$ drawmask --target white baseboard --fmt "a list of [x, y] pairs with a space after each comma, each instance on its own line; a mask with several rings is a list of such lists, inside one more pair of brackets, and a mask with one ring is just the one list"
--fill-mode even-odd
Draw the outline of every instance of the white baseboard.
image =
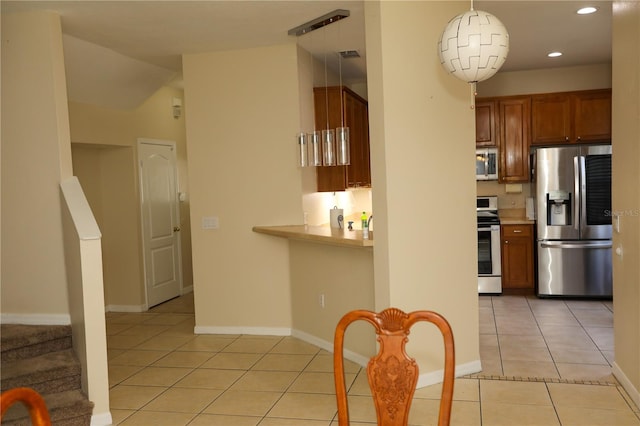
[[[319, 347], [333, 354], [333, 342], [329, 342], [307, 333], [293, 329], [292, 336], [311, 344]], [[363, 367], [366, 367], [369, 361], [370, 357], [365, 356], [346, 349], [345, 349], [343, 354], [345, 359], [352, 361]]]
[[[417, 388], [420, 388], [443, 382], [444, 373], [444, 369], [440, 369], [432, 372], [421, 374], [418, 379]], [[480, 360], [476, 360], [460, 365], [456, 365], [454, 373], [455, 377], [459, 377], [479, 372], [481, 371], [481, 364]]]
[[112, 425], [113, 421], [112, 417], [110, 412], [105, 412], [107, 413], [95, 414], [92, 415], [90, 425], [93, 426], [105, 426]]
[[615, 377], [620, 383], [634, 403], [635, 403], [636, 407], [640, 409], [640, 391], [635, 387], [631, 381], [614, 361], [612, 368], [612, 372]]
[[194, 334], [210, 334], [233, 335], [245, 334], [250, 335], [262, 335], [283, 336], [287, 336], [291, 335], [291, 329], [283, 327], [282, 328], [276, 327], [241, 327], [231, 326], [227, 327], [217, 326], [194, 326]]
[[105, 312], [115, 312], [132, 313], [136, 313], [145, 312], [149, 309], [146, 304], [141, 305], [105, 305]]
[[[296, 329], [280, 328], [248, 327], [207, 327], [197, 326], [193, 329], [195, 334], [240, 334], [267, 335], [286, 336], [290, 335], [301, 340], [319, 347], [333, 354], [333, 343]], [[417, 384], [417, 388], [419, 388], [442, 382], [444, 370], [442, 369], [420, 375]], [[458, 377], [479, 372], [481, 371], [481, 363], [479, 359], [468, 363], [456, 366], [455, 372], [455, 376]], [[344, 358], [356, 363], [362, 367], [366, 367], [369, 361], [370, 357], [344, 349]]]
[[0, 323], [5, 324], [14, 324], [37, 325], [71, 325], [70, 314], [20, 314], [2, 313], [0, 316]]
[[183, 287], [181, 291], [181, 296], [193, 292], [193, 285], [185, 287]]

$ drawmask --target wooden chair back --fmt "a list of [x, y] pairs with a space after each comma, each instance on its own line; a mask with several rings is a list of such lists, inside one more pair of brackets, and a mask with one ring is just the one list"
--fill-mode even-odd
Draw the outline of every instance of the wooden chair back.
[[367, 374], [376, 410], [378, 426], [407, 426], [409, 417], [409, 412], [419, 374], [418, 366], [414, 359], [407, 355], [405, 347], [411, 327], [417, 322], [426, 321], [435, 324], [443, 335], [445, 355], [444, 374], [438, 421], [439, 426], [449, 425], [453, 396], [455, 361], [454, 339], [451, 327], [445, 318], [439, 314], [431, 311], [417, 311], [406, 313], [396, 308], [389, 308], [379, 313], [363, 310], [352, 311], [343, 316], [336, 328], [334, 339], [334, 376], [337, 401], [339, 426], [349, 426], [348, 403], [344, 376], [343, 351], [345, 331], [350, 324], [358, 320], [364, 320], [372, 324], [375, 329], [379, 346], [379, 353], [371, 358], [367, 367]]
[[23, 402], [27, 407], [29, 412], [32, 425], [37, 426], [51, 426], [50, 416], [44, 400], [40, 394], [31, 388], [22, 387], [20, 388], [14, 388], [3, 392], [0, 396], [0, 423], [8, 408], [17, 402]]

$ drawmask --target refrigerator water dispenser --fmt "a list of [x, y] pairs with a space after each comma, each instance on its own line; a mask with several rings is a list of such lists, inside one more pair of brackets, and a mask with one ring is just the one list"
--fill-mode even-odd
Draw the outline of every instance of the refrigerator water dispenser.
[[564, 191], [553, 191], [547, 194], [547, 224], [553, 226], [562, 226], [571, 225], [571, 193]]

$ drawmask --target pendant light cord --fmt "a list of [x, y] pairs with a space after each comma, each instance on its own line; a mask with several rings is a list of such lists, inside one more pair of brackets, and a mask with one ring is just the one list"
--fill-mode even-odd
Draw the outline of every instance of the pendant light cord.
[[[310, 46], [311, 46], [310, 50], [311, 72], [311, 77], [312, 93], [313, 95], [313, 90], [315, 86], [315, 78], [314, 74], [315, 64], [313, 53], [314, 44], [313, 41], [313, 34], [311, 34], [310, 37]], [[314, 117], [313, 124], [313, 132], [315, 135], [316, 129], [316, 124], [315, 119]]]
[[[326, 130], [329, 130], [329, 118], [328, 97], [328, 91], [327, 62], [327, 55], [326, 50], [325, 48], [324, 56], [324, 65], [325, 87], [325, 101], [326, 123]], [[325, 42], [325, 46], [326, 48], [326, 32], [324, 34]]]
[[[338, 51], [339, 72], [339, 79], [340, 109], [341, 127], [344, 128], [344, 108], [343, 103], [342, 82], [342, 69], [341, 65], [342, 59], [342, 55]], [[341, 40], [341, 27], [342, 23], [338, 21], [338, 42], [342, 41]]]
[[477, 94], [476, 88], [476, 84], [477, 83], [474, 82], [470, 83], [471, 95], [471, 104], [470, 108], [473, 109], [475, 109], [475, 102]]

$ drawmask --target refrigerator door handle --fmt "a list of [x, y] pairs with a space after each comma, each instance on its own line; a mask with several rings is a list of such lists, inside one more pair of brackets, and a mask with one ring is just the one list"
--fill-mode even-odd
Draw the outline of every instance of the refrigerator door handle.
[[586, 198], [587, 200], [586, 191], [586, 163], [585, 156], [582, 155], [578, 157], [579, 161], [580, 179], [580, 237], [585, 239], [585, 234], [587, 222], [587, 211]]
[[609, 240], [604, 240], [602, 241], [591, 241], [569, 242], [552, 242], [548, 241], [539, 243], [541, 248], [551, 248], [574, 249], [594, 248], [601, 249], [607, 249], [612, 248], [612, 242]]
[[581, 172], [580, 171], [580, 156], [576, 156], [573, 158], [574, 166], [574, 186], [573, 209], [574, 215], [573, 222], [575, 230], [579, 230], [580, 206], [581, 205], [580, 200], [581, 196], [580, 187]]

